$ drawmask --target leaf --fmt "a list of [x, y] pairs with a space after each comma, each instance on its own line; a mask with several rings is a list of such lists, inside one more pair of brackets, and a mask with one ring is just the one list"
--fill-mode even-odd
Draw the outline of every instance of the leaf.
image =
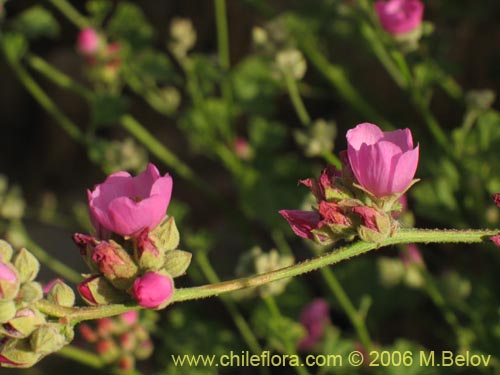
[[15, 29], [24, 34], [29, 39], [35, 39], [45, 37], [54, 38], [59, 34], [60, 28], [58, 23], [51, 13], [41, 6], [37, 5], [30, 8], [20, 14], [14, 23]]
[[120, 118], [128, 109], [128, 99], [124, 97], [107, 94], [96, 94], [91, 100], [90, 104], [91, 108], [91, 120], [94, 125], [109, 125], [118, 122]]
[[152, 44], [154, 33], [154, 31], [152, 27], [148, 22], [144, 14], [140, 8], [131, 2], [125, 1], [119, 3], [115, 12], [109, 22], [108, 31], [111, 38], [120, 40], [123, 43], [129, 44], [133, 50], [140, 50]]

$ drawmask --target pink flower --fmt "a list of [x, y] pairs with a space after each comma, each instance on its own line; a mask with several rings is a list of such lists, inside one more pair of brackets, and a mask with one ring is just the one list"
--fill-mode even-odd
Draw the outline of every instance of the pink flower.
[[317, 228], [321, 220], [321, 216], [317, 212], [313, 211], [291, 210], [280, 210], [279, 213], [287, 220], [295, 234], [302, 238], [311, 239], [315, 239], [311, 231]]
[[497, 247], [500, 247], [500, 235], [494, 235], [496, 236], [491, 236], [490, 239]]
[[415, 30], [421, 23], [423, 18], [424, 6], [420, 0], [394, 0], [382, 1], [380, 0], [375, 2], [374, 7], [383, 29], [392, 34], [403, 34]]
[[174, 289], [173, 280], [169, 276], [153, 272], [149, 272], [138, 278], [134, 282], [132, 289], [132, 295], [137, 301], [139, 305], [148, 308], [156, 308], [164, 304], [172, 297]]
[[329, 307], [327, 301], [319, 298], [314, 300], [303, 308], [301, 312], [300, 319], [301, 324], [306, 328], [307, 334], [298, 344], [299, 349], [304, 350], [309, 350], [322, 338], [325, 328], [330, 323], [329, 314]]
[[412, 265], [416, 265], [420, 267], [424, 265], [424, 261], [422, 257], [422, 255], [417, 245], [415, 244], [409, 244], [407, 247], [406, 252], [402, 254], [402, 260], [404, 264], [408, 266]]
[[89, 286], [89, 283], [93, 281], [93, 280], [97, 278], [97, 276], [96, 276], [88, 278], [79, 284], [78, 284], [77, 288], [80, 294], [85, 301], [91, 304], [97, 304], [97, 302], [93, 295], [92, 291]]
[[382, 132], [378, 126], [368, 123], [362, 123], [347, 132], [348, 156], [351, 168], [359, 184], [376, 197], [382, 197], [397, 193], [403, 193], [410, 185], [416, 172], [419, 155], [419, 146], [414, 148], [411, 132], [407, 129], [386, 132]]
[[135, 236], [145, 229], [151, 230], [157, 226], [165, 216], [170, 201], [172, 189], [172, 178], [167, 174], [161, 177], [157, 169], [153, 164], [149, 164], [147, 169], [135, 178], [128, 173], [123, 171], [112, 174], [101, 184], [97, 185], [93, 191], [88, 191], [89, 208], [92, 221], [98, 233], [102, 232], [102, 228], [123, 236]]
[[78, 35], [77, 42], [77, 48], [80, 53], [84, 55], [94, 55], [98, 51], [100, 42], [100, 38], [97, 32], [92, 28], [88, 27], [81, 30]]

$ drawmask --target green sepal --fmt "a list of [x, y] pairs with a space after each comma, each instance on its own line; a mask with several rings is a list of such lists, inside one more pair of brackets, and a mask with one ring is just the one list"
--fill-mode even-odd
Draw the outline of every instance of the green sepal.
[[0, 324], [6, 323], [14, 317], [16, 313], [16, 306], [14, 302], [15, 301], [0, 301]]
[[124, 302], [128, 297], [125, 293], [117, 289], [103, 276], [99, 276], [85, 283], [86, 286], [89, 290], [95, 302], [87, 299], [80, 293], [81, 296], [88, 304], [93, 305], [111, 304]]
[[3, 362], [1, 364], [2, 367], [20, 368], [26, 368], [31, 367], [39, 361], [43, 357], [39, 354], [34, 352], [33, 351], [30, 344], [29, 339], [13, 339], [11, 338], [4, 342], [0, 347], [0, 355], [10, 362], [13, 363]]
[[176, 249], [178, 247], [180, 240], [180, 235], [178, 230], [176, 226], [174, 217], [166, 217], [157, 227], [150, 232], [150, 237], [157, 249], [164, 252]]
[[33, 282], [35, 281], [31, 282], [28, 282], [22, 285], [21, 290], [21, 300], [29, 304], [29, 303], [33, 303], [43, 298], [43, 290], [41, 284], [38, 282]]
[[33, 281], [36, 277], [40, 268], [39, 262], [33, 254], [23, 247], [17, 254], [14, 259], [13, 263], [17, 270], [19, 274], [21, 283]]
[[63, 346], [67, 344], [66, 338], [61, 332], [61, 325], [56, 323], [50, 323], [41, 326], [34, 331], [30, 338], [30, 342], [31, 348], [34, 353], [41, 355], [46, 355], [60, 350]]
[[191, 263], [192, 255], [191, 253], [181, 250], [170, 250], [165, 255], [165, 260], [163, 265], [163, 269], [173, 278], [183, 275], [186, 271]]
[[53, 303], [61, 306], [72, 307], [75, 302], [75, 295], [71, 287], [70, 287], [62, 281], [58, 280], [51, 288], [47, 295], [47, 300]]
[[[5, 336], [13, 338], [24, 338], [28, 336], [38, 327], [46, 322], [44, 315], [37, 310], [27, 308], [29, 309], [19, 310], [13, 318], [8, 321], [9, 329], [2, 327], [0, 329], [0, 333]], [[26, 316], [23, 316], [26, 310], [30, 315]]]
[[11, 245], [7, 242], [3, 240], [0, 240], [0, 261], [5, 262], [9, 262], [11, 259], [13, 254], [13, 250]]

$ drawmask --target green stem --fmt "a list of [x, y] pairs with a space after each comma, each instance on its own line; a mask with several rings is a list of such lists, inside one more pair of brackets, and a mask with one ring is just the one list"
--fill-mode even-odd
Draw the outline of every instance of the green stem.
[[338, 65], [331, 64], [322, 53], [312, 37], [299, 37], [298, 40], [301, 48], [312, 64], [327, 80], [339, 93], [341, 97], [366, 118], [378, 123], [386, 129], [393, 129], [394, 127], [368, 103], [350, 82], [343, 68]]
[[105, 363], [95, 354], [68, 344], [56, 353], [58, 355], [75, 361], [85, 365], [96, 369], [100, 369], [104, 367]]
[[74, 92], [79, 95], [88, 100], [92, 98], [93, 94], [91, 90], [88, 89], [84, 86], [76, 82], [70, 77], [60, 71], [48, 63], [43, 59], [33, 54], [29, 54], [26, 59], [29, 65], [35, 70], [42, 74], [47, 78], [61, 87], [70, 91]]
[[80, 14], [70, 3], [65, 0], [49, 0], [52, 5], [56, 8], [70, 21], [76, 26], [81, 29], [87, 27], [91, 24], [88, 19]]
[[285, 80], [288, 92], [290, 98], [296, 113], [300, 120], [303, 126], [308, 127], [311, 123], [311, 119], [301, 97], [297, 83], [294, 77], [288, 72], [284, 72]]
[[368, 351], [373, 350], [373, 344], [371, 339], [364, 319], [360, 315], [352, 303], [347, 294], [332, 270], [328, 267], [325, 267], [320, 270], [328, 286], [351, 322], [363, 347]]
[[70, 267], [53, 257], [31, 239], [21, 224], [20, 231], [22, 229], [25, 240], [25, 244], [29, 251], [41, 262], [56, 273], [61, 276], [66, 280], [74, 283], [78, 283], [82, 281], [81, 275]]
[[59, 126], [74, 140], [78, 143], [82, 144], [86, 144], [86, 138], [77, 125], [69, 119], [66, 115], [61, 112], [57, 106], [22, 66], [18, 61], [13, 61], [7, 58], [8, 61], [11, 67], [23, 85], [32, 96], [56, 121]]
[[[226, 308], [231, 315], [236, 326], [240, 332], [245, 342], [253, 353], [261, 353], [262, 349], [250, 327], [236, 305], [233, 300], [221, 295], [221, 299]], [[196, 260], [207, 280], [212, 284], [219, 283], [220, 279], [211, 264], [206, 253], [202, 251], [197, 253]]]
[[[277, 303], [273, 296], [267, 296], [262, 298], [267, 306], [270, 313], [275, 319], [280, 320], [282, 319], [282, 315]], [[284, 338], [284, 343], [287, 354], [294, 355], [298, 355], [297, 351], [295, 347], [294, 343], [290, 342]], [[309, 375], [309, 373], [305, 367], [297, 366], [293, 366], [298, 375]]]
[[[417, 229], [400, 229], [396, 234], [378, 243], [371, 243], [360, 241], [294, 265], [269, 272], [248, 277], [207, 285], [177, 289], [172, 298], [170, 303], [192, 300], [214, 296], [250, 287], [255, 287], [275, 281], [300, 275], [328, 266], [332, 265], [381, 247], [405, 243], [479, 243], [492, 236], [500, 234], [500, 230], [439, 230]], [[37, 306], [40, 310], [48, 315], [58, 317], [64, 317], [69, 321], [75, 323], [82, 320], [95, 319], [117, 315], [138, 308], [137, 306], [127, 305], [109, 305], [90, 307], [64, 307], [52, 304], [44, 300], [37, 302]]]

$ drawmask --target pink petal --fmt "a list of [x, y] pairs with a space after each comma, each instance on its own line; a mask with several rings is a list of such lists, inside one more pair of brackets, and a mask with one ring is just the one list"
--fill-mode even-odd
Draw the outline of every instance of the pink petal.
[[318, 213], [313, 211], [291, 210], [282, 210], [278, 212], [287, 220], [295, 234], [303, 238], [310, 239], [314, 238], [310, 231], [318, 227], [321, 217]]
[[399, 129], [394, 131], [384, 132], [383, 140], [393, 143], [399, 146], [403, 152], [413, 149], [413, 141], [411, 131], [407, 128], [405, 129]]
[[147, 169], [145, 170], [137, 176], [132, 178], [132, 182], [134, 189], [134, 196], [139, 197], [143, 199], [148, 197], [152, 194], [151, 190], [153, 185], [160, 177], [158, 169], [151, 163], [149, 163]]
[[400, 193], [404, 191], [409, 185], [413, 179], [415, 175], [417, 169], [419, 157], [419, 145], [414, 149], [406, 152], [401, 155], [397, 161], [396, 165], [394, 167], [394, 171], [392, 177], [392, 184], [389, 190], [393, 193]]
[[349, 130], [346, 135], [348, 146], [356, 150], [359, 150], [363, 144], [370, 145], [374, 144], [384, 137], [384, 134], [378, 126], [370, 123], [363, 123], [358, 125], [354, 128]]

